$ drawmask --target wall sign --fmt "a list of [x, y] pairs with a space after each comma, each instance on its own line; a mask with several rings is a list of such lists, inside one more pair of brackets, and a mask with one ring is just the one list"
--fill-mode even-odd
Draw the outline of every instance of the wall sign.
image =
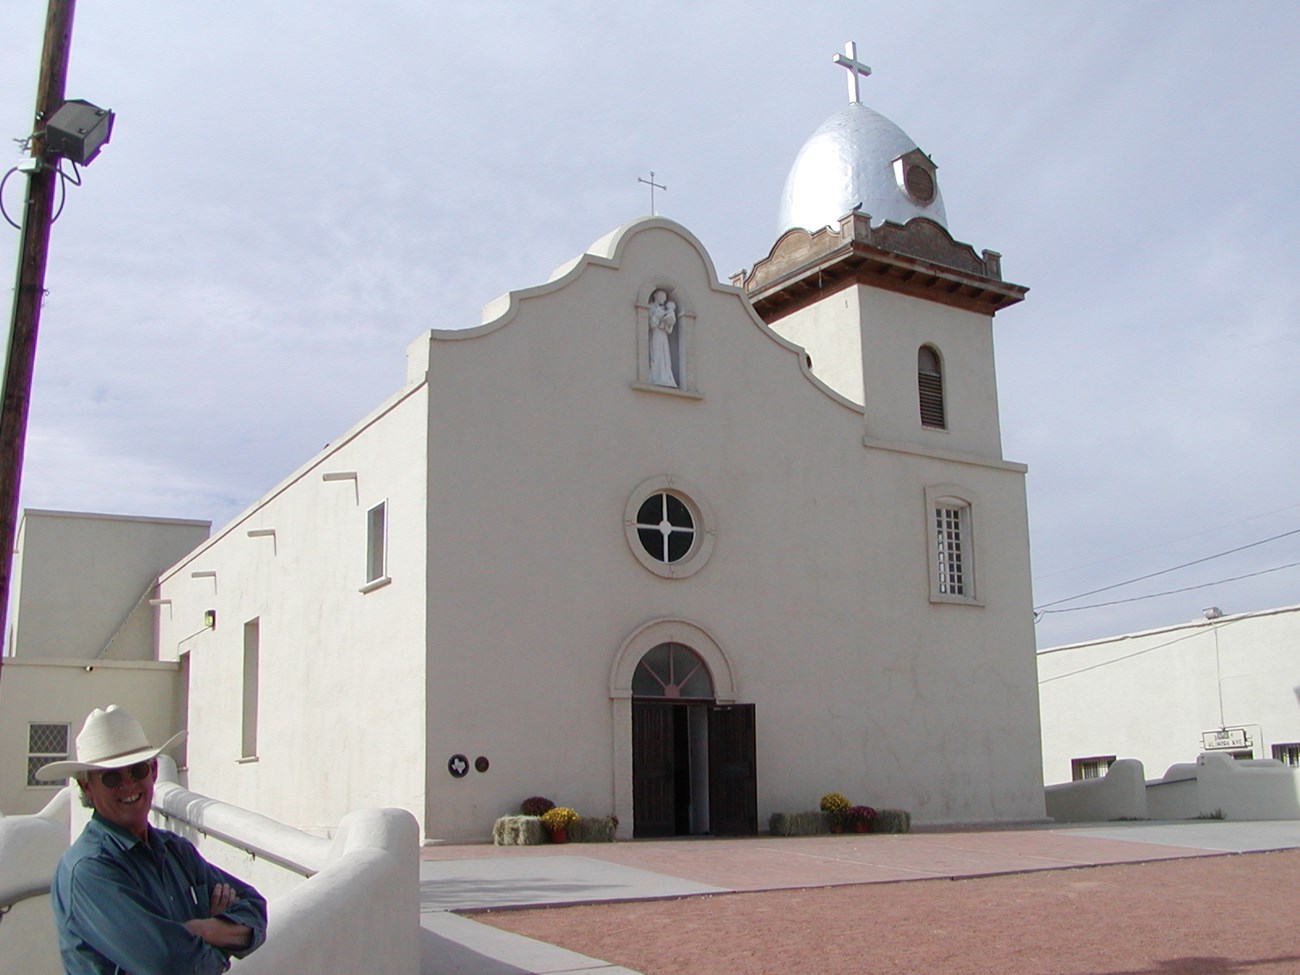
[[1227, 728], [1202, 733], [1203, 750], [1231, 749], [1243, 749], [1251, 746], [1246, 730], [1242, 728]]

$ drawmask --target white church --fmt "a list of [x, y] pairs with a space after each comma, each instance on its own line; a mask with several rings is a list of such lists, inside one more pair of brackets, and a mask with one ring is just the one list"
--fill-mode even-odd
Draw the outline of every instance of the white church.
[[[777, 241], [753, 269], [721, 282], [703, 244], [685, 227], [655, 216], [624, 224], [541, 282], [490, 302], [476, 328], [431, 329], [409, 343], [402, 386], [227, 525], [195, 544], [193, 523], [164, 526], [180, 549], [146, 570], [122, 605], [104, 610], [108, 637], [59, 638], [59, 601], [74, 596], [46, 566], [51, 550], [20, 546], [0, 711], [5, 753], [22, 741], [31, 765], [34, 725], [46, 730], [40, 764], [73, 738], [89, 708], [133, 692], [103, 683], [131, 670], [154, 674], [134, 705], [152, 736], [187, 726], [188, 788], [322, 834], [353, 808], [391, 805], [411, 811], [427, 840], [486, 840], [494, 820], [537, 793], [588, 815], [617, 815], [620, 837], [756, 834], [774, 812], [808, 809], [832, 789], [864, 804], [909, 810], [916, 824], [1010, 823], [1042, 819], [1044, 805], [1023, 465], [1002, 457], [992, 319], [1027, 291], [1002, 279], [1000, 258], [949, 236], [935, 163], [899, 127], [857, 100], [860, 64], [848, 54], [850, 100], [813, 133], [796, 158], [781, 200]], [[17, 794], [29, 808], [51, 787], [20, 783], [20, 763], [0, 765], [0, 809]], [[129, 560], [84, 541], [80, 561]], [[134, 519], [141, 540], [154, 524]]]

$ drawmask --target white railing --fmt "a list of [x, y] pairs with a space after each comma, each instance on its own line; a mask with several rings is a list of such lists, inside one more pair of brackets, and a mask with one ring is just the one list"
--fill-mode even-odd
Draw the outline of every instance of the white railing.
[[63, 968], [59, 958], [56, 935], [49, 903], [49, 888], [56, 864], [69, 842], [69, 820], [75, 786], [70, 785], [59, 791], [40, 813], [0, 818], [0, 972], [30, 975], [61, 975]]

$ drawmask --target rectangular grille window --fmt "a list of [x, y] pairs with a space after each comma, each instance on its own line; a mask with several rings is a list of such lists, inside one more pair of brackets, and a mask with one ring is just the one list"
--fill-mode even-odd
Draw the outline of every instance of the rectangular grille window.
[[58, 784], [39, 780], [35, 776], [37, 769], [49, 763], [68, 759], [69, 724], [30, 724], [27, 767], [27, 786], [49, 786]]
[[1116, 756], [1097, 756], [1071, 760], [1072, 780], [1078, 781], [1103, 778], [1107, 773], [1110, 767], [1116, 760]]
[[1294, 768], [1300, 768], [1300, 743], [1284, 743], [1272, 745], [1272, 758]]
[[935, 509], [938, 576], [938, 587], [941, 595], [964, 596], [966, 592], [962, 528], [962, 509], [939, 506]]

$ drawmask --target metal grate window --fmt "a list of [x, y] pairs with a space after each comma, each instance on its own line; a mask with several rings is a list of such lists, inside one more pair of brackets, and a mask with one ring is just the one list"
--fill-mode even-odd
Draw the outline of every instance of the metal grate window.
[[1300, 743], [1283, 743], [1272, 745], [1272, 758], [1294, 768], [1300, 768]]
[[1077, 781], [1105, 778], [1110, 767], [1116, 760], [1116, 756], [1097, 756], [1071, 760], [1072, 780]]
[[935, 508], [935, 519], [939, 594], [955, 596], [966, 596], [963, 530], [963, 519], [964, 509], [942, 506]]
[[36, 771], [43, 766], [52, 762], [66, 760], [69, 756], [68, 751], [69, 725], [65, 723], [41, 724], [29, 724], [29, 737], [27, 767], [27, 786], [51, 786], [57, 784], [36, 779]]

